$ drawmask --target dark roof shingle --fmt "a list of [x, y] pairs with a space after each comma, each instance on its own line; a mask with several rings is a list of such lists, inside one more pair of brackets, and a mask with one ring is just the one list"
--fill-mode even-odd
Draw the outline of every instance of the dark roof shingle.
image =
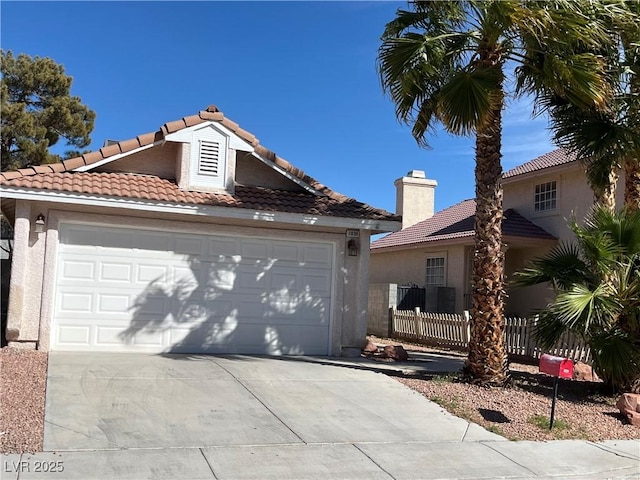
[[[371, 246], [372, 250], [388, 247], [397, 247], [474, 236], [475, 200], [469, 199], [438, 212], [432, 217], [402, 230], [387, 235], [373, 242]], [[556, 239], [556, 237], [540, 227], [534, 224], [513, 209], [509, 209], [504, 212], [503, 227], [503, 235], [508, 236], [548, 239]]]
[[545, 154], [507, 171], [503, 174], [503, 178], [508, 178], [549, 168], [573, 162], [577, 160], [577, 156], [573, 153], [568, 152], [566, 149], [560, 148]]

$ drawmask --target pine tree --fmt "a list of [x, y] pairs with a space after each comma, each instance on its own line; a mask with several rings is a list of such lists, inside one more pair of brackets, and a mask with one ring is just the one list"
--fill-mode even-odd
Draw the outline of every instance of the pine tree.
[[2, 171], [60, 161], [60, 155], [50, 153], [49, 148], [58, 143], [62, 137], [71, 151], [76, 151], [91, 144], [90, 134], [94, 126], [95, 113], [81, 102], [80, 98], [69, 94], [73, 78], [66, 75], [63, 67], [50, 58], [32, 57], [23, 53], [15, 57], [11, 51], [1, 50], [1, 136], [0, 155]]

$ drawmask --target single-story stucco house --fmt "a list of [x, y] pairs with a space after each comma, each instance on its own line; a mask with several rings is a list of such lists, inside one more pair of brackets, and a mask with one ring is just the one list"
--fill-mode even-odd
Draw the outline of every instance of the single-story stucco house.
[[13, 226], [14, 240], [7, 332], [9, 345], [52, 350], [75, 350], [79, 351], [353, 355], [359, 354], [367, 328], [367, 286], [370, 234], [399, 230], [399, 217], [336, 193], [262, 146], [256, 138], [211, 106], [197, 114], [164, 124], [159, 130], [124, 141], [110, 142], [97, 151], [59, 163], [0, 173], [2, 212]]

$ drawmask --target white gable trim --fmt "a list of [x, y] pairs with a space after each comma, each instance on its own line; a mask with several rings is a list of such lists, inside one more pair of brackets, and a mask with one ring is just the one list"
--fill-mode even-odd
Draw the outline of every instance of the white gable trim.
[[252, 152], [254, 150], [252, 145], [242, 139], [232, 131], [225, 127], [222, 123], [214, 121], [206, 121], [189, 127], [184, 128], [172, 133], [165, 135], [164, 140], [169, 141], [183, 143], [191, 143], [193, 137], [193, 133], [197, 131], [208, 127], [212, 127], [229, 138], [229, 143], [228, 147], [240, 151]]
[[124, 153], [113, 155], [100, 161], [87, 165], [73, 169], [73, 171], [81, 172], [85, 172], [120, 159], [133, 154], [155, 147], [164, 143], [163, 141], [159, 141], [151, 144], [140, 147]]
[[92, 195], [62, 192], [52, 192], [39, 190], [35, 191], [27, 189], [1, 187], [0, 192], [3, 198], [10, 198], [18, 200], [25, 200], [100, 207], [129, 209], [210, 217], [283, 223], [288, 224], [324, 227], [361, 229], [376, 232], [389, 232], [398, 231], [401, 226], [401, 222], [337, 217], [321, 216], [282, 212], [272, 212], [231, 207], [223, 207], [203, 205], [182, 204]]

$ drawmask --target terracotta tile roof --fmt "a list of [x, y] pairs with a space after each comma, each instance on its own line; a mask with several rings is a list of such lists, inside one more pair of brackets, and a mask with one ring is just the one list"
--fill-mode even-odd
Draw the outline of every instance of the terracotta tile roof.
[[[329, 199], [318, 198], [314, 195], [263, 189], [253, 189], [262, 192], [269, 191], [276, 192], [286, 208], [308, 209], [308, 213], [324, 211], [326, 215], [343, 216], [349, 217], [352, 212], [357, 218], [378, 219], [398, 221], [399, 217], [383, 210], [373, 208], [334, 191], [319, 182], [260, 144], [257, 138], [223, 115], [216, 106], [212, 105], [197, 114], [166, 123], [157, 131], [141, 135], [131, 139], [117, 142], [93, 152], [57, 163], [32, 167], [6, 172], [0, 172], [0, 185], [94, 194], [130, 197], [172, 202], [200, 204], [210, 202], [220, 202], [215, 204], [272, 211], [267, 194], [259, 198], [260, 202], [265, 202], [265, 209], [255, 205], [253, 200], [247, 201], [240, 198], [233, 200], [230, 195], [218, 195], [194, 192], [181, 192], [172, 181], [147, 176], [143, 177], [119, 173], [118, 181], [124, 181], [130, 188], [108, 185], [115, 177], [106, 180], [104, 174], [90, 173], [82, 174], [78, 172], [70, 173], [74, 169], [99, 162], [115, 155], [126, 153], [162, 140], [168, 134], [209, 121], [219, 122], [254, 147], [256, 153], [271, 161], [321, 194]], [[249, 191], [248, 187], [237, 187], [236, 193]], [[64, 175], [50, 175], [68, 172]], [[295, 199], [295, 204], [287, 204]], [[147, 179], [143, 183], [140, 178]]]
[[560, 165], [573, 162], [577, 160], [577, 156], [573, 153], [571, 153], [565, 149], [560, 148], [531, 160], [508, 171], [503, 174], [503, 178], [508, 178]]
[[[402, 230], [390, 234], [373, 242], [371, 246], [372, 250], [388, 247], [395, 247], [468, 237], [474, 237], [475, 200], [471, 199], [461, 202], [437, 213], [432, 217]], [[503, 229], [503, 235], [508, 236], [547, 239], [557, 239], [553, 235], [528, 220], [513, 209], [509, 209], [504, 212]]]
[[243, 208], [271, 212], [283, 212], [378, 220], [397, 220], [395, 216], [383, 210], [377, 209], [352, 199], [339, 200], [331, 197], [314, 195], [306, 192], [295, 192], [256, 187], [236, 186], [234, 195], [223, 193], [199, 192], [180, 190], [174, 181], [152, 176], [121, 173], [104, 173], [74, 172], [52, 173], [22, 176], [7, 180], [0, 179], [0, 184], [8, 187], [37, 189], [42, 190], [165, 202], [169, 203]]

